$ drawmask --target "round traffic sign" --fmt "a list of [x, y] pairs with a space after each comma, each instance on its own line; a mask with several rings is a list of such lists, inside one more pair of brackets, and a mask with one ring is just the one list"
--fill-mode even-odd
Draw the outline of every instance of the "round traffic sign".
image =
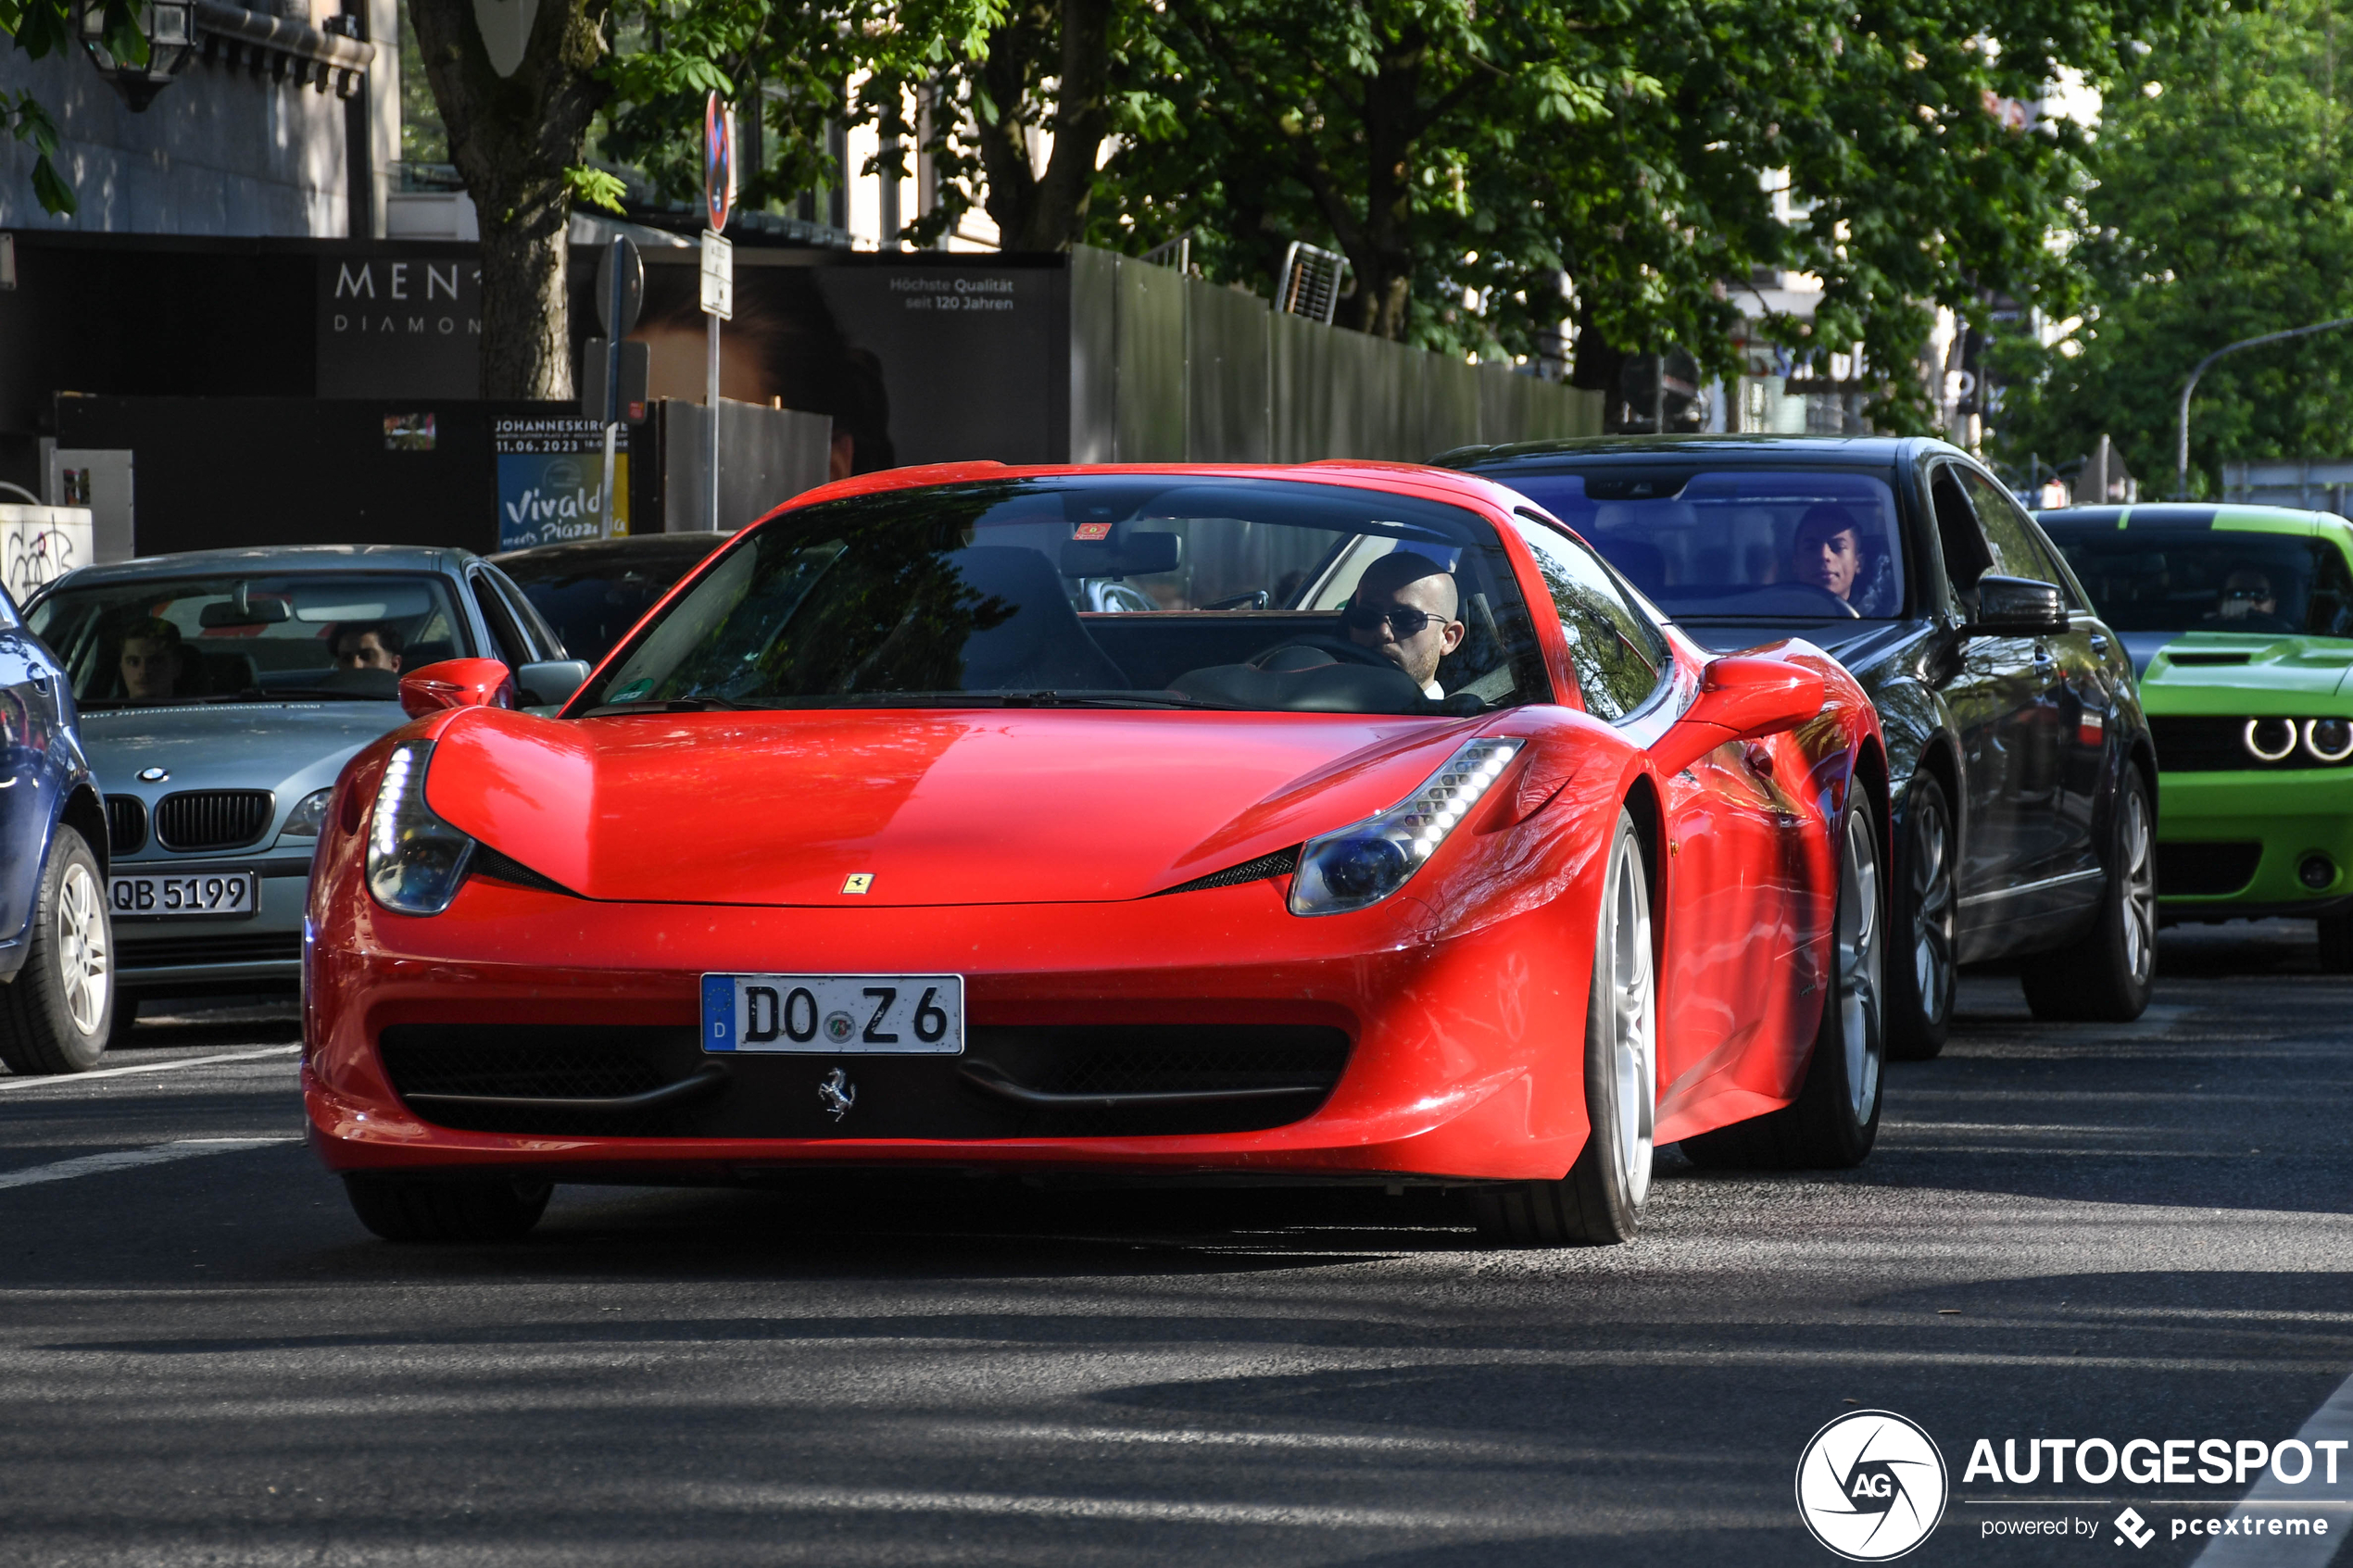
[[706, 214], [711, 232], [724, 232], [731, 214], [736, 186], [735, 134], [732, 110], [724, 105], [715, 89], [707, 96], [704, 143], [703, 181]]

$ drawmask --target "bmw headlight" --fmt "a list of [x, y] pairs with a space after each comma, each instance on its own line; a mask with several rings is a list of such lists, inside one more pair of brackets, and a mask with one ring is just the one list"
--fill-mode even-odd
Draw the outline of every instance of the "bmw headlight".
[[333, 796], [333, 785], [314, 791], [307, 796], [295, 807], [280, 834], [280, 839], [315, 839], [320, 835]]
[[409, 915], [430, 916], [446, 910], [463, 879], [475, 842], [437, 816], [425, 802], [424, 785], [434, 743], [415, 740], [396, 746], [388, 759], [375, 797], [367, 847], [367, 881], [373, 897], [387, 909]]
[[1312, 840], [1303, 847], [1290, 895], [1290, 910], [1304, 917], [1364, 909], [1392, 895], [1410, 879], [1508, 766], [1524, 743], [1514, 739], [1483, 739], [1466, 744], [1410, 798], [1373, 817]]

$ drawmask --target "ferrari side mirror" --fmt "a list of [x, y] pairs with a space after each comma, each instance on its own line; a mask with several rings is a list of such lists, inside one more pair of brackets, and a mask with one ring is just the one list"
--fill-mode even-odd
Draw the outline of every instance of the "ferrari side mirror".
[[1685, 713], [1650, 750], [1654, 761], [1664, 772], [1678, 772], [1718, 746], [1733, 740], [1755, 738], [1796, 727], [1818, 716], [1826, 697], [1825, 681], [1818, 671], [1780, 659], [1733, 656], [1712, 660], [1702, 672], [1701, 689]]
[[515, 707], [515, 683], [506, 664], [490, 659], [462, 659], [440, 661], [400, 675], [397, 694], [404, 712], [415, 719], [442, 709], [472, 707]]

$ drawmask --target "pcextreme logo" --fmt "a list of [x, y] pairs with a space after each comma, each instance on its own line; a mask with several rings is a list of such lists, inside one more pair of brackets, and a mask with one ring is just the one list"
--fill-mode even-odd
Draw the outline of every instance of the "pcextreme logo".
[[1810, 1533], [1829, 1550], [1852, 1562], [1876, 1562], [1901, 1557], [1931, 1534], [1944, 1512], [1950, 1486], [1944, 1462], [1933, 1440], [1916, 1424], [1892, 1411], [1867, 1410], [1842, 1414], [1817, 1432], [1802, 1452], [1794, 1483], [1799, 1513]]

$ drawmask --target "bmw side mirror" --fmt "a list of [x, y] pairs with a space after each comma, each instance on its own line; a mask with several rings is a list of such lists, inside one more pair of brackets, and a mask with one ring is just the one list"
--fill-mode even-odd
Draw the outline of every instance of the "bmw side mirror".
[[2037, 635], [2068, 632], [2070, 625], [2063, 594], [2057, 585], [2040, 581], [1987, 574], [1977, 584], [1978, 610], [1968, 630], [1984, 635]]
[[587, 679], [591, 666], [585, 660], [565, 659], [525, 663], [512, 672], [520, 701], [528, 705], [556, 707], [565, 703]]
[[463, 659], [435, 662], [400, 675], [397, 694], [403, 709], [412, 719], [445, 709], [472, 707], [514, 708], [516, 693], [514, 678], [503, 661], [486, 659]]

